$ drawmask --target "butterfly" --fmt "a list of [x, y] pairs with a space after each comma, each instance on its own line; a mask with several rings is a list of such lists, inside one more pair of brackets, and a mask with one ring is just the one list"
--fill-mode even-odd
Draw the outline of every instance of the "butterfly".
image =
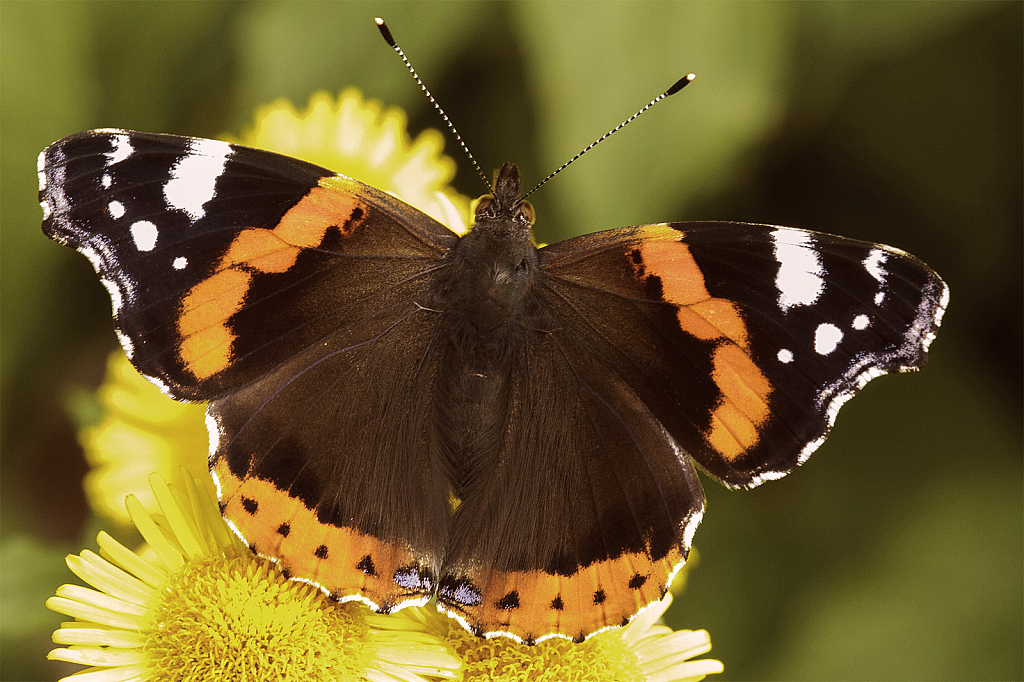
[[505, 635], [530, 644], [555, 636], [581, 641], [604, 628], [622, 625], [664, 594], [686, 558], [706, 504], [696, 469], [731, 488], [748, 488], [791, 472], [823, 442], [841, 405], [877, 375], [921, 368], [948, 301], [948, 288], [928, 265], [896, 248], [787, 227], [725, 222], [668, 223], [611, 229], [536, 248], [532, 234], [535, 210], [521, 198], [519, 169], [505, 163], [491, 193], [477, 203], [473, 228], [463, 237], [391, 195], [299, 159], [218, 141], [120, 130], [94, 130], [53, 143], [38, 158], [44, 234], [87, 255], [110, 295], [117, 335], [136, 368], [175, 399], [208, 402], [210, 461], [225, 519], [255, 552], [274, 559], [289, 576], [315, 584], [339, 601], [358, 600], [383, 613], [430, 600], [479, 636]]

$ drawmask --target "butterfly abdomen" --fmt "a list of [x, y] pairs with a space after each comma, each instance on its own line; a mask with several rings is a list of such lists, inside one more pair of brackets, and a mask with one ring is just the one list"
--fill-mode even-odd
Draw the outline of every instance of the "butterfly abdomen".
[[492, 468], [502, 448], [502, 440], [507, 427], [510, 380], [516, 357], [521, 354], [531, 327], [533, 289], [536, 278], [540, 275], [536, 249], [528, 239], [513, 239], [484, 230], [476, 230], [463, 237], [449, 255], [447, 279], [432, 307], [442, 311], [443, 321], [439, 328], [440, 341], [446, 348], [435, 404], [438, 444], [456, 498], [466, 494], [466, 482], [485, 480], [485, 472]]

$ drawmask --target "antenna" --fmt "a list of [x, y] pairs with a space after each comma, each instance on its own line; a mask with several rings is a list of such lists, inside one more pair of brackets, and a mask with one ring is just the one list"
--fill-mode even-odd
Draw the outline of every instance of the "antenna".
[[391, 48], [395, 50], [433, 106], [441, 116], [455, 137], [457, 141], [492, 194], [494, 189], [449, 118], [431, 94], [422, 81], [402, 50], [397, 44], [390, 30], [382, 18], [376, 17], [375, 21], [382, 35]]
[[550, 174], [522, 197], [521, 201], [525, 199], [563, 170], [591, 149], [634, 120], [650, 108], [662, 100], [678, 92], [695, 79], [695, 74], [691, 73], [676, 81], [670, 88], [647, 104], [634, 114], [585, 148]]

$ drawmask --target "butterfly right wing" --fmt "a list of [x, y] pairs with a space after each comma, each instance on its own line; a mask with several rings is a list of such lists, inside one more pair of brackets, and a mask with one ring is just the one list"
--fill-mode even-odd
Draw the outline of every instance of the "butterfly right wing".
[[691, 539], [704, 511], [704, 494], [692, 464], [633, 389], [592, 351], [583, 321], [562, 307], [551, 306], [546, 321], [540, 319], [503, 377], [488, 376], [508, 386], [508, 407], [495, 440], [496, 452], [479, 453], [492, 464], [465, 491], [452, 522], [451, 538], [438, 589], [438, 605], [479, 635], [506, 635], [531, 644], [555, 636], [580, 641], [603, 629], [624, 625], [647, 605], [662, 598], [688, 555]]
[[681, 447], [717, 480], [730, 487], [751, 487], [794, 470], [824, 441], [841, 406], [875, 376], [921, 368], [948, 301], [948, 288], [933, 270], [910, 254], [891, 247], [793, 228], [740, 223], [711, 222], [650, 225], [607, 231], [554, 244], [542, 250], [550, 290], [566, 313], [578, 319], [594, 353], [626, 380]]

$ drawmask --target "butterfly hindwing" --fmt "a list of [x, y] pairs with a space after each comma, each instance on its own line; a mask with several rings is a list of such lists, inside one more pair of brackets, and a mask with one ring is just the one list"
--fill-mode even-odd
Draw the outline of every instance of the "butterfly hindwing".
[[516, 355], [502, 437], [494, 463], [465, 496], [453, 519], [451, 538], [438, 593], [438, 602], [479, 634], [507, 633], [531, 643], [554, 635], [580, 640], [605, 627], [622, 625], [646, 605], [661, 598], [688, 554], [689, 542], [703, 512], [703, 494], [693, 466], [630, 387], [593, 353], [576, 320], [549, 316], [545, 327], [533, 330]]
[[220, 438], [212, 464], [225, 515], [258, 553], [275, 558], [290, 575], [312, 581], [338, 600], [360, 599], [378, 610], [389, 611], [407, 602], [422, 603], [433, 593], [448, 530], [447, 484], [430, 453], [431, 411], [441, 346], [436, 337], [437, 315], [413, 304], [409, 298], [397, 297], [371, 316], [341, 328], [252, 383], [211, 404], [209, 412]]
[[924, 364], [927, 348], [937, 329], [948, 298], [947, 287], [930, 268], [909, 254], [886, 246], [791, 228], [735, 223], [682, 223], [625, 228], [568, 240], [541, 250], [553, 295], [580, 320], [596, 354], [624, 378], [679, 443], [707, 472], [730, 487], [748, 487], [785, 474], [804, 461], [824, 439], [840, 406], [873, 377], [890, 372], [915, 370]]

